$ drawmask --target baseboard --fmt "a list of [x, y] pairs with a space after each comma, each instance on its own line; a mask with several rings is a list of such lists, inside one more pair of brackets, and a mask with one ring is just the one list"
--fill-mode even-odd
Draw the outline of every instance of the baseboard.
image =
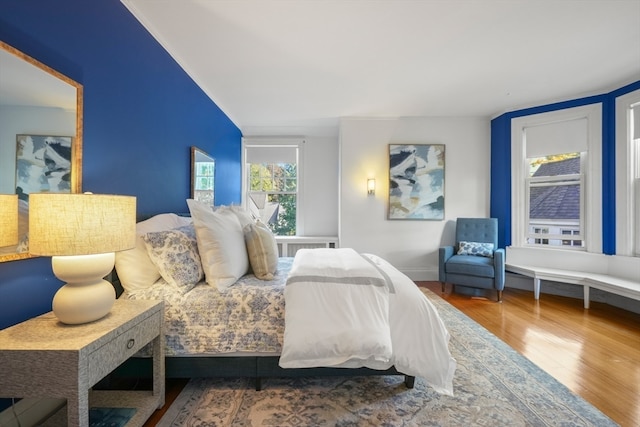
[[400, 271], [414, 281], [438, 281], [439, 277], [438, 273], [438, 269], [430, 269], [420, 268], [412, 269], [402, 268]]

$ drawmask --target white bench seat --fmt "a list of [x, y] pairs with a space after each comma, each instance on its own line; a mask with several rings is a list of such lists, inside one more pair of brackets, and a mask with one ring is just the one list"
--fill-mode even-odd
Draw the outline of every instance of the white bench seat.
[[[545, 280], [579, 285], [583, 286], [584, 302], [584, 307], [588, 309], [590, 300], [590, 287], [640, 301], [640, 258], [615, 256], [543, 249], [513, 248], [508, 247], [506, 258], [506, 271], [534, 278], [534, 298], [539, 300], [541, 280]], [[567, 268], [558, 268], [558, 265], [566, 265]]]

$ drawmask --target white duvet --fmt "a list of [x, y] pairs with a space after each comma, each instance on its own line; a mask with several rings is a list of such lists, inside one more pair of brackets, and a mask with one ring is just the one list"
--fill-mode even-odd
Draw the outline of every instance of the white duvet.
[[436, 309], [409, 278], [386, 261], [374, 255], [358, 253], [352, 249], [304, 249], [297, 252], [285, 288], [285, 327], [280, 367], [287, 368], [324, 367], [370, 368], [384, 370], [393, 366], [401, 373], [422, 378], [439, 393], [454, 395], [452, 382], [457, 363], [448, 350], [449, 334]]

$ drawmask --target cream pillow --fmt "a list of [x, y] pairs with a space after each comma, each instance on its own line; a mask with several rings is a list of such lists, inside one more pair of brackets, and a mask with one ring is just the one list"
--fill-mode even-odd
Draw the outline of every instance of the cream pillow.
[[273, 280], [278, 264], [278, 247], [274, 236], [270, 229], [263, 223], [259, 222], [255, 224], [249, 224], [244, 227], [244, 235], [250, 264], [254, 274], [258, 278], [264, 280]]
[[115, 254], [115, 267], [122, 286], [127, 291], [133, 291], [147, 288], [160, 278], [159, 270], [149, 257], [147, 251], [142, 235], [152, 232], [168, 230], [192, 223], [191, 219], [186, 217], [181, 217], [172, 213], [165, 213], [156, 215], [146, 220], [136, 224], [136, 246], [130, 250], [117, 252]]
[[248, 272], [249, 264], [243, 232], [236, 214], [228, 208], [214, 212], [212, 207], [188, 198], [187, 202], [195, 227], [198, 249], [201, 259], [206, 281], [210, 285], [215, 286], [222, 292], [232, 285], [242, 276]]

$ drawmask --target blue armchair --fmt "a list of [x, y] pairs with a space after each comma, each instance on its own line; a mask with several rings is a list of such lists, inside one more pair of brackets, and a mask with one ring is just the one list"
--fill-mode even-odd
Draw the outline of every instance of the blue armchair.
[[498, 224], [496, 218], [458, 218], [456, 222], [455, 241], [455, 246], [446, 246], [439, 248], [439, 279], [444, 293], [446, 283], [468, 287], [486, 289], [496, 289], [498, 302], [502, 302], [502, 293], [505, 281], [505, 250], [497, 248], [498, 236]]

